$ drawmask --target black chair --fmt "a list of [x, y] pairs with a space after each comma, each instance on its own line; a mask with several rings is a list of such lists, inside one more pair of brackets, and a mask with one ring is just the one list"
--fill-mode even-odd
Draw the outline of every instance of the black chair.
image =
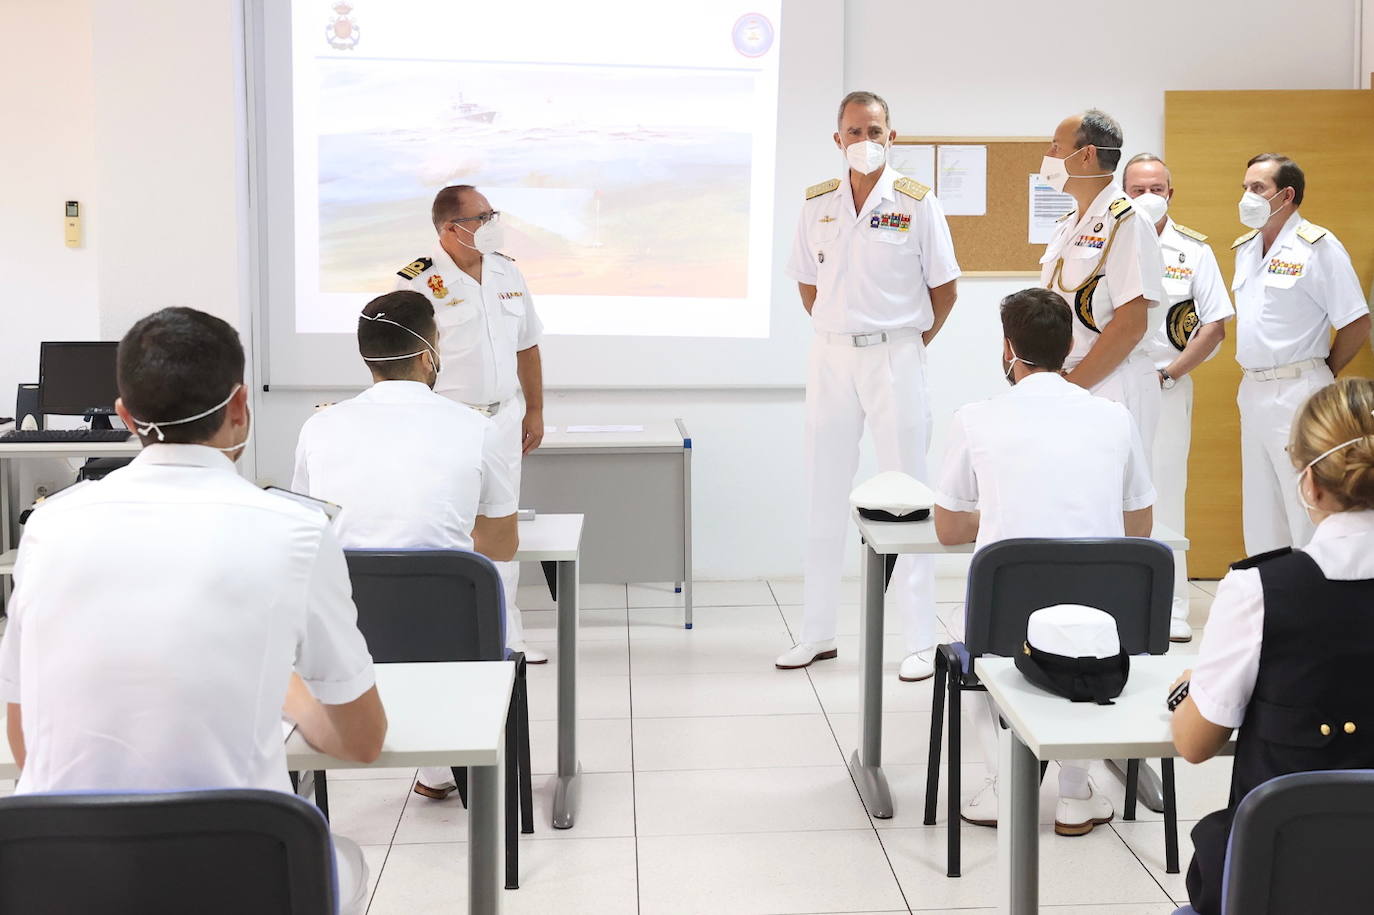
[[[504, 630], [504, 603], [501, 579], [494, 565], [480, 554], [458, 551], [361, 551], [345, 551], [360, 627], [375, 663], [412, 663], [507, 660]], [[515, 890], [519, 885], [517, 828], [528, 835], [534, 832], [526, 667], [522, 652], [509, 655], [516, 664], [516, 680], [506, 727], [506, 888]], [[324, 772], [314, 772], [316, 801], [327, 816], [327, 780]], [[466, 769], [453, 768], [462, 801], [466, 805]]]
[[[1223, 884], [1223, 915], [1286, 915], [1298, 912], [1318, 912], [1328, 915], [1361, 915], [1370, 911], [1374, 890], [1374, 871], [1368, 866], [1374, 847], [1374, 770], [1335, 770], [1297, 773], [1276, 777], [1250, 792], [1237, 807], [1228, 844]], [[1177, 910], [1175, 915], [1197, 915], [1190, 905]]]
[[50, 794], [17, 796], [0, 800], [0, 913], [102, 913], [106, 915], [244, 915], [335, 915], [337, 907], [334, 862], [328, 825], [313, 804], [277, 791], [236, 789], [149, 794]]
[[[948, 833], [947, 876], [960, 876], [960, 836], [961, 692], [968, 690], [985, 691], [975, 674], [973, 661], [983, 655], [1015, 657], [1026, 637], [1028, 616], [1036, 610], [1058, 604], [1080, 604], [1104, 610], [1115, 618], [1122, 648], [1128, 654], [1164, 654], [1167, 650], [1173, 583], [1173, 553], [1158, 541], [1142, 538], [1064, 539], [1005, 539], [979, 550], [972, 559], [968, 577], [964, 641], [938, 646], [936, 655], [924, 824], [935, 825], [945, 696], [948, 691]], [[1165, 797], [1166, 870], [1178, 873], [1177, 831], [1172, 759], [1160, 763]], [[1139, 761], [1129, 762], [1124, 820], [1134, 820]]]

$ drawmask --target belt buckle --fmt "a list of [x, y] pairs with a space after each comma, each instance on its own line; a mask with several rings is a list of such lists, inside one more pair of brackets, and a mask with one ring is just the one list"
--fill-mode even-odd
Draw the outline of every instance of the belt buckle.
[[[887, 336], [886, 332], [875, 332], [866, 334], [853, 336], [854, 347], [864, 347], [887, 342]], [[874, 341], [874, 337], [879, 338]]]

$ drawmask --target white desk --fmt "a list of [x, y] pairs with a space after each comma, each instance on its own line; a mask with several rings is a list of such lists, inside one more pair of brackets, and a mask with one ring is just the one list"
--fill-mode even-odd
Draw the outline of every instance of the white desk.
[[579, 557], [584, 517], [580, 514], [539, 514], [534, 519], [518, 523], [519, 543], [515, 557], [517, 561], [553, 562], [557, 570], [557, 644], [558, 648], [557, 681], [557, 775], [552, 813], [553, 828], [566, 829], [573, 827], [580, 800], [580, 768], [576, 748], [577, 704], [576, 698], [579, 613]]
[[587, 514], [587, 530], [581, 558], [581, 575], [587, 581], [616, 583], [654, 581], [676, 581], [684, 595], [684, 625], [692, 628], [691, 437], [682, 421], [644, 423], [640, 432], [568, 432], [565, 425], [547, 431], [540, 447], [523, 459], [521, 504], [541, 512], [581, 512]]
[[[370, 766], [389, 768], [414, 768], [422, 766], [462, 766], [470, 768], [468, 809], [469, 913], [489, 915], [500, 912], [503, 889], [502, 766], [505, 721], [514, 682], [514, 664], [508, 661], [376, 665], [377, 686], [388, 715], [388, 730], [380, 758]], [[297, 731], [286, 740], [288, 770], [297, 771], [369, 767], [327, 756], [309, 746]], [[0, 778], [18, 778], [19, 772], [6, 741], [0, 741]]]
[[[860, 700], [860, 745], [852, 754], [849, 766], [870, 815], [879, 818], [892, 818], [894, 808], [886, 779], [881, 767], [882, 721], [882, 677], [885, 598], [885, 557], [891, 555], [923, 554], [928, 555], [975, 553], [973, 543], [945, 547], [937, 540], [933, 520], [921, 522], [876, 522], [863, 519], [855, 513], [854, 518], [862, 539], [860, 650], [861, 687]], [[1162, 525], [1156, 523], [1152, 537], [1175, 550], [1186, 550], [1190, 544], [1183, 536]]]
[[6, 577], [0, 588], [0, 596], [7, 600], [11, 589], [8, 577], [12, 573], [13, 563], [10, 514], [11, 462], [17, 460], [48, 458], [75, 459], [114, 457], [135, 457], [143, 447], [136, 437], [121, 443], [76, 442], [54, 443], [0, 443], [0, 576]]
[[[1002, 911], [1018, 915], [1038, 912], [1038, 843], [1040, 760], [1138, 759], [1175, 757], [1166, 700], [1171, 683], [1197, 659], [1193, 655], [1132, 657], [1127, 685], [1113, 706], [1069, 702], [1028, 682], [1009, 658], [978, 658], [974, 668], [1009, 728], [1003, 734], [999, 820], [999, 898]], [[1233, 753], [1234, 737], [1223, 753]]]

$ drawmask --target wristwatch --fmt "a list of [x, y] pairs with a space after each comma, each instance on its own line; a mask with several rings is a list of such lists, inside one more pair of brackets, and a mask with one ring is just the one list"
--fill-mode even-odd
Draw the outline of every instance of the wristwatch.
[[1184, 681], [1173, 690], [1168, 698], [1167, 703], [1168, 709], [1172, 714], [1188, 695], [1190, 690], [1190, 681]]
[[1161, 389], [1168, 390], [1174, 388], [1177, 382], [1165, 369], [1158, 369], [1157, 371], [1161, 379]]

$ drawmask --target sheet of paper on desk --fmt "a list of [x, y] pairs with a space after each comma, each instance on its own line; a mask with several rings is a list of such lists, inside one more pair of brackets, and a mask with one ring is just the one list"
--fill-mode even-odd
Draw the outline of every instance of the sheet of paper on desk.
[[627, 433], [644, 431], [644, 425], [571, 425], [565, 430], [569, 433]]

